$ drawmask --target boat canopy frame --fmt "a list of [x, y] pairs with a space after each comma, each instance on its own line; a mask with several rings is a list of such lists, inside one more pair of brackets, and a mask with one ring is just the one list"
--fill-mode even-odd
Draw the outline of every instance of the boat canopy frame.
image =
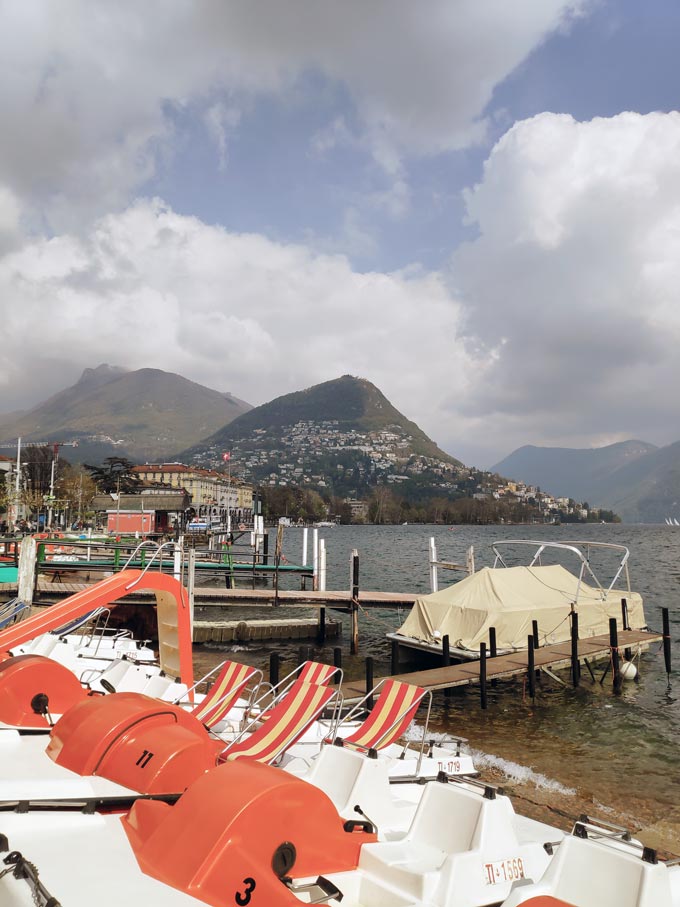
[[[495, 557], [493, 568], [507, 568], [508, 564], [499, 549], [501, 546], [508, 548], [515, 546], [530, 546], [535, 549], [528, 566], [542, 565], [542, 556], [547, 551], [560, 551], [574, 555], [579, 563], [578, 584], [575, 604], [577, 604], [582, 583], [586, 574], [592, 579], [603, 598], [612, 590], [622, 573], [625, 579], [626, 592], [632, 593], [628, 568], [630, 552], [626, 546], [618, 544], [585, 540], [557, 542], [520, 539], [495, 541], [491, 546]], [[619, 558], [615, 574], [607, 586], [603, 584], [593, 570], [590, 560], [591, 549], [608, 549]]]

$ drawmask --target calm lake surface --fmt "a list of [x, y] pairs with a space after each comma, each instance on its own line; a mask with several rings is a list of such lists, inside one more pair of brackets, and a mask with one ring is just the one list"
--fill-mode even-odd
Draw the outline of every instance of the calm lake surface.
[[[436, 694], [431, 730], [468, 737], [471, 749], [485, 753], [505, 767], [514, 762], [515, 773], [533, 772], [541, 776], [544, 784], [575, 789], [593, 801], [593, 813], [601, 816], [609, 803], [633, 816], [660, 817], [680, 837], [680, 672], [674, 669], [669, 690], [660, 645], [641, 655], [639, 683], [625, 683], [622, 696], [613, 696], [610, 673], [603, 684], [593, 683], [586, 671], [578, 690], [551, 682], [540, 687], [535, 702], [524, 696], [522, 681], [505, 682], [489, 690], [489, 708], [480, 710], [478, 688], [456, 690], [450, 700]], [[588, 540], [621, 544], [630, 548], [629, 570], [632, 590], [642, 593], [648, 626], [661, 630], [661, 606], [670, 608], [674, 668], [680, 668], [680, 527], [594, 524], [562, 526], [528, 526], [456, 527], [411, 525], [391, 527], [341, 526], [318, 530], [327, 547], [327, 589], [349, 589], [351, 551], [357, 549], [360, 559], [360, 589], [429, 593], [428, 540], [434, 536], [440, 560], [464, 563], [466, 550], [473, 545], [477, 568], [493, 563], [492, 542], [510, 538], [552, 541]], [[363, 676], [365, 655], [374, 656], [376, 676], [389, 672], [390, 646], [384, 634], [400, 626], [406, 613], [382, 609], [360, 614], [360, 657], [349, 657], [349, 619], [329, 611], [328, 618], [343, 620], [343, 638], [330, 641], [325, 651], [314, 648], [315, 658], [331, 662], [333, 646], [342, 645], [345, 676]], [[235, 651], [203, 646], [197, 661], [209, 663], [231, 651], [230, 657], [266, 667], [272, 647], [252, 643]], [[290, 563], [301, 563], [302, 529], [285, 528], [283, 552]], [[285, 673], [298, 663], [299, 643], [278, 643]], [[439, 570], [440, 589], [465, 575]], [[600, 564], [603, 580], [611, 580], [612, 560]], [[230, 608], [230, 619], [242, 615]], [[299, 615], [310, 617], [312, 612], [303, 609]], [[575, 572], [576, 563], [564, 563]]]

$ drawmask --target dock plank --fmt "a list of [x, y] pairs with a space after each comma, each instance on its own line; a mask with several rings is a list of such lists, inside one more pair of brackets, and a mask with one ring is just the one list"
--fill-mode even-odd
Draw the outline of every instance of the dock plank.
[[[396, 675], [392, 678], [432, 691], [436, 691], [465, 685], [480, 684], [480, 664], [478, 660], [465, 663]], [[519, 677], [527, 672], [527, 655], [522, 653], [512, 653], [487, 659], [487, 681], [512, 677]], [[535, 668], [555, 668], [571, 663], [571, 650], [562, 643], [535, 649]], [[609, 636], [607, 634], [578, 641], [579, 660], [594, 656], [607, 657], [610, 651]], [[662, 634], [648, 631], [619, 631], [619, 650], [640, 644], [647, 646], [663, 640]], [[362, 698], [367, 693], [365, 681], [353, 681], [342, 685], [345, 699], [350, 701]], [[386, 678], [377, 678], [376, 684]]]

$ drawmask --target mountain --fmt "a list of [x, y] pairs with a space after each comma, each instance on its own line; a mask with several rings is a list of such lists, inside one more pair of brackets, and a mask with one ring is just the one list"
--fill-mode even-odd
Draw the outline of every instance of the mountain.
[[67, 459], [96, 462], [110, 455], [128, 456], [139, 461], [164, 459], [250, 409], [248, 404], [227, 393], [221, 393], [188, 380], [176, 374], [154, 369], [127, 370], [102, 364], [99, 368], [85, 370], [76, 384], [59, 392], [32, 409], [0, 421], [0, 444], [14, 444], [19, 435], [26, 444], [35, 441], [78, 441], [78, 449], [68, 453]]
[[643, 441], [631, 440], [595, 449], [542, 448], [529, 446], [518, 449], [492, 468], [495, 471], [540, 487], [544, 491], [588, 501], [591, 505], [614, 510], [627, 522], [663, 522], [666, 516], [680, 517], [680, 441], [661, 448]]
[[230, 451], [232, 464], [249, 480], [282, 484], [311, 484], [331, 493], [360, 496], [379, 481], [413, 487], [437, 484], [443, 489], [451, 489], [462, 464], [439, 448], [417, 425], [404, 417], [370, 381], [346, 375], [301, 391], [282, 396], [239, 417], [199, 444], [180, 454], [180, 458], [209, 466], [222, 465], [222, 453]]

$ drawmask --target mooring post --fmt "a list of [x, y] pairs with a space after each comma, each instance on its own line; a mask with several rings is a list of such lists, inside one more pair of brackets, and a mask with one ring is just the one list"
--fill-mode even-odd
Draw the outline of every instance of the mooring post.
[[534, 648], [536, 649], [540, 647], [539, 637], [538, 620], [532, 620], [532, 632]]
[[[489, 653], [488, 657], [493, 658], [497, 657], [497, 644], [496, 627], [489, 627]], [[495, 687], [497, 682], [495, 678], [491, 680], [491, 685]]]
[[320, 646], [324, 646], [326, 641], [326, 607], [319, 607], [318, 621], [317, 644]]
[[333, 659], [334, 667], [339, 668], [337, 669], [342, 669], [342, 648], [336, 646], [333, 650]]
[[613, 688], [615, 694], [620, 694], [622, 687], [622, 678], [620, 670], [620, 660], [618, 646], [618, 631], [616, 618], [609, 618], [610, 637], [611, 659], [613, 674]]
[[390, 667], [390, 672], [392, 676], [399, 674], [399, 643], [395, 640], [391, 640]]
[[662, 625], [664, 662], [667, 675], [668, 688], [670, 689], [671, 661], [671, 642], [670, 633], [669, 610], [667, 607], [662, 607]]
[[[442, 643], [442, 667], [449, 667], [451, 663], [450, 650], [450, 639], [448, 634], [443, 636]], [[445, 698], [450, 698], [452, 691], [451, 686], [444, 689]]]
[[312, 647], [308, 645], [302, 645], [299, 650], [299, 662], [300, 666], [303, 662], [312, 660]]
[[351, 647], [350, 652], [354, 655], [358, 654], [359, 646], [358, 610], [359, 602], [359, 555], [357, 549], [353, 549], [351, 555], [351, 608], [352, 628]]
[[528, 641], [528, 679], [529, 693], [532, 700], [534, 700], [536, 692], [535, 685], [536, 678], [535, 671], [535, 650], [534, 652], [535, 638], [533, 634], [527, 637]]
[[37, 551], [38, 547], [34, 536], [26, 536], [22, 539], [19, 559], [17, 595], [20, 600], [28, 605], [32, 604], [35, 590], [37, 586]]
[[[372, 656], [367, 656], [365, 660], [366, 693], [370, 694], [374, 686], [374, 660]], [[372, 711], [374, 705], [373, 696], [369, 694], [366, 704], [367, 711]]]
[[578, 621], [578, 614], [574, 609], [571, 613], [571, 669], [573, 686], [578, 688], [580, 680], [580, 667], [578, 649], [579, 632]]
[[269, 681], [272, 686], [276, 686], [279, 682], [280, 655], [276, 652], [270, 653], [269, 666]]
[[486, 662], [487, 658], [487, 648], [485, 642], [480, 642], [480, 700], [482, 710], [487, 710], [487, 666]]
[[[626, 598], [621, 598], [622, 622], [622, 631], [630, 631], [629, 617]], [[626, 661], [631, 661], [632, 657], [632, 651], [628, 646], [624, 651], [624, 657]]]
[[429, 561], [430, 577], [431, 593], [438, 592], [437, 554], [436, 544], [434, 537], [430, 537], [429, 544]]

